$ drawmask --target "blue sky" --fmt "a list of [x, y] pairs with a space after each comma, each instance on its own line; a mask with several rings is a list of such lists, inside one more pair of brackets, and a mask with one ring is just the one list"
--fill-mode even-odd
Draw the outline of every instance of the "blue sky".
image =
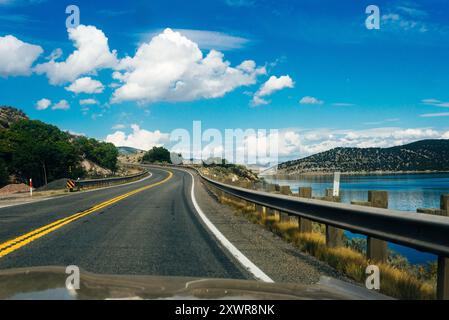
[[[295, 158], [339, 146], [389, 146], [427, 138], [449, 138], [449, 23], [446, 17], [449, 7], [446, 1], [275, 1], [235, 0], [200, 1], [78, 1], [0, 0], [0, 76], [0, 105], [11, 105], [21, 108], [32, 118], [54, 124], [63, 129], [121, 144], [147, 148], [155, 144], [169, 145], [166, 135], [176, 128], [191, 129], [193, 120], [201, 120], [203, 128], [231, 128], [278, 129], [285, 134], [286, 144], [281, 153], [283, 158]], [[80, 10], [81, 29], [69, 39], [65, 10], [68, 4], [76, 4]], [[380, 9], [380, 30], [368, 30], [365, 26], [365, 7], [375, 3]], [[71, 65], [70, 55], [86, 54]], [[73, 46], [77, 41], [87, 41], [82, 50]], [[135, 55], [139, 47], [142, 55]]]

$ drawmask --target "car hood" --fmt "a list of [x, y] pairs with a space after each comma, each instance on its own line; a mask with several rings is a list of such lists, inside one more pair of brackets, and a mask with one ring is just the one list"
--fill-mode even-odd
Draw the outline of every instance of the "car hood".
[[35, 267], [0, 271], [0, 299], [9, 299], [18, 300], [27, 299], [50, 300], [54, 299], [63, 300], [136, 299], [237, 299], [241, 300], [250, 299], [272, 300], [281, 299], [319, 300], [364, 299], [389, 299], [387, 297], [361, 287], [327, 277], [322, 277], [319, 283], [312, 285], [305, 285], [278, 283], [269, 283], [247, 280], [176, 277], [120, 275], [100, 275], [80, 270], [80, 290], [68, 290], [65, 285], [68, 275], [63, 267]]

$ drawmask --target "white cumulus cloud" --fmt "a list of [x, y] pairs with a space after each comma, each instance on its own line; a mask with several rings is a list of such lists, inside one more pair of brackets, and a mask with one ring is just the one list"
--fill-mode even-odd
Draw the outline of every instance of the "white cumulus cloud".
[[116, 146], [124, 146], [131, 147], [143, 150], [149, 150], [155, 146], [160, 146], [169, 141], [170, 134], [163, 133], [158, 130], [154, 131], [149, 131], [141, 128], [136, 124], [131, 125], [132, 133], [128, 134], [122, 131], [117, 131], [107, 136], [105, 140], [107, 142], [113, 143]]
[[97, 100], [92, 98], [87, 98], [89, 99], [81, 99], [79, 102], [80, 105], [93, 105], [98, 104], [98, 101]]
[[32, 65], [44, 50], [39, 46], [30, 44], [22, 41], [11, 35], [0, 37], [0, 77], [17, 76], [21, 76], [30, 75], [32, 72]]
[[48, 108], [51, 104], [51, 101], [48, 99], [44, 98], [40, 100], [36, 103], [36, 109], [39, 110], [44, 110]]
[[294, 83], [292, 79], [289, 75], [279, 76], [281, 77], [272, 76], [263, 84], [255, 94], [253, 98], [253, 104], [255, 105], [268, 104], [269, 102], [261, 97], [268, 96], [277, 91], [279, 91], [285, 88], [294, 88]]
[[311, 105], [320, 105], [324, 103], [323, 101], [311, 96], [304, 96], [299, 102], [300, 104]]
[[114, 91], [112, 102], [130, 101], [144, 101], [148, 102], [165, 101], [188, 101], [221, 97], [239, 87], [255, 84], [257, 75], [266, 73], [265, 68], [258, 68], [253, 60], [248, 60], [235, 67], [231, 67], [230, 63], [224, 59], [224, 55], [219, 51], [211, 50], [205, 57], [195, 42], [170, 29], [165, 29], [162, 33], [152, 38], [150, 42], [141, 44], [134, 57], [127, 57], [121, 60], [117, 69], [121, 72], [114, 73], [114, 79], [122, 81], [122, 85]]
[[73, 81], [83, 74], [94, 74], [97, 70], [105, 68], [110, 68], [115, 66], [117, 62], [116, 54], [115, 50], [111, 51], [108, 44], [108, 39], [102, 31], [93, 26], [80, 25], [75, 28], [68, 29], [69, 38], [73, 43], [76, 49], [65, 61], [59, 62], [52, 60], [46, 63], [40, 64], [35, 67], [36, 72], [40, 74], [46, 74], [51, 84], [60, 84]]
[[90, 94], [99, 93], [103, 92], [104, 88], [104, 86], [100, 81], [92, 79], [93, 78], [87, 77], [82, 77], [73, 82], [72, 84], [65, 88], [68, 92], [69, 91], [76, 93], [85, 93]]
[[63, 111], [70, 109], [70, 106], [66, 100], [60, 100], [59, 102], [55, 104], [52, 108], [52, 110], [65, 110]]

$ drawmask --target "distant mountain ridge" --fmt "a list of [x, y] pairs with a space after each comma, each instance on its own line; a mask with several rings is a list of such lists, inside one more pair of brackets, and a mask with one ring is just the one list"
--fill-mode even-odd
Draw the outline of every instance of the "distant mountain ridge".
[[337, 171], [351, 173], [386, 172], [407, 172], [430, 171], [449, 171], [449, 140], [423, 140], [405, 145], [386, 148], [345, 148], [341, 147], [320, 153], [301, 159], [289, 161], [279, 164], [277, 174], [331, 173]]
[[144, 151], [136, 148], [124, 146], [120, 146], [118, 147], [117, 147], [119, 154], [124, 155], [129, 155], [139, 153]]

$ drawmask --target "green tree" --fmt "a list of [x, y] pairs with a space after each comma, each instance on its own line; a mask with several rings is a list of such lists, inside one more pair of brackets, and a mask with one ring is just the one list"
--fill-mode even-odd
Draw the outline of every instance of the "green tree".
[[145, 153], [142, 159], [143, 162], [148, 162], [152, 163], [157, 162], [162, 162], [171, 163], [170, 154], [170, 153], [166, 148], [162, 147], [153, 147], [153, 148]]
[[2, 159], [0, 159], [0, 188], [8, 183], [8, 173], [5, 161]]
[[101, 142], [91, 138], [83, 137], [77, 137], [75, 140], [75, 144], [80, 154], [87, 159], [90, 160], [103, 167], [109, 169], [114, 172], [117, 170], [117, 164], [118, 150], [112, 143]]
[[15, 123], [1, 134], [0, 153], [5, 154], [5, 159], [9, 159], [8, 170], [18, 176], [24, 183], [31, 177], [36, 186], [43, 185], [45, 180], [50, 181], [61, 178], [68, 177], [72, 177], [76, 178], [84, 174], [79, 164], [81, 158], [78, 151], [71, 141], [71, 136], [54, 126], [46, 124], [40, 121], [21, 120]]

